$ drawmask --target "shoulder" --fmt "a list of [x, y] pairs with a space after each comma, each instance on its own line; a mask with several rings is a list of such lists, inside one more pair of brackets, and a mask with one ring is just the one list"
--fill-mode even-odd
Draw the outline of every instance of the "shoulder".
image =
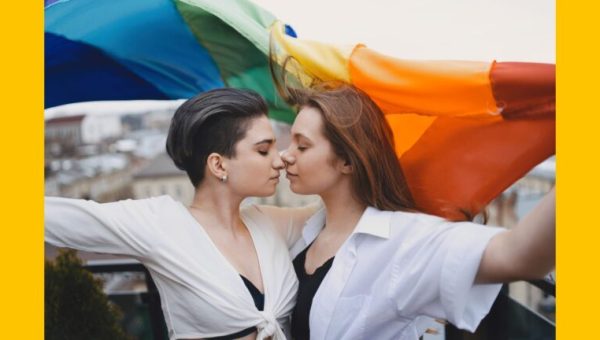
[[402, 232], [409, 232], [412, 234], [418, 233], [417, 234], [430, 232], [436, 230], [440, 231], [452, 227], [452, 223], [440, 217], [423, 213], [413, 212], [395, 211], [390, 213], [390, 224], [393, 233]]
[[142, 210], [147, 213], [149, 212], [157, 214], [163, 212], [172, 211], [173, 209], [184, 208], [183, 204], [175, 200], [171, 197], [167, 195], [153, 197], [140, 199], [128, 199], [115, 202], [111, 203], [106, 203], [107, 206], [119, 206], [125, 209], [132, 210]]
[[393, 212], [391, 219], [392, 236], [400, 237], [404, 240], [412, 240], [418, 244], [445, 243], [451, 243], [457, 245], [465, 243], [484, 241], [506, 229], [466, 221], [456, 222], [450, 221], [438, 216], [423, 213], [405, 212]]
[[469, 222], [453, 222], [438, 216], [417, 212], [411, 212], [395, 211], [391, 213], [390, 222], [390, 226], [392, 230], [392, 234], [404, 234], [413, 238], [434, 237], [434, 236], [448, 233], [458, 228], [484, 227], [484, 226]]
[[172, 225], [174, 220], [176, 220], [183, 216], [186, 208], [183, 204], [166, 195], [141, 199], [129, 199], [107, 203], [98, 203], [90, 201], [83, 201], [88, 203], [83, 203], [79, 208], [92, 212], [96, 212], [115, 221], [125, 221], [134, 222], [148, 226], [161, 224]]
[[161, 196], [139, 199], [127, 199], [111, 202], [101, 203], [91, 200], [57, 197], [45, 196], [45, 205], [61, 205], [86, 208], [87, 207], [97, 207], [111, 209], [145, 209], [160, 210], [160, 207], [173, 207], [182, 203], [179, 203], [169, 196], [165, 195]]
[[395, 211], [392, 212], [393, 216], [393, 220], [398, 224], [437, 224], [450, 222], [445, 219], [441, 217], [424, 213], [418, 212]]

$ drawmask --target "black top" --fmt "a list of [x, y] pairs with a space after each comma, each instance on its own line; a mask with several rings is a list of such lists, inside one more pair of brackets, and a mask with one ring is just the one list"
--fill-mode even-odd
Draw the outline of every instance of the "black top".
[[305, 270], [305, 266], [306, 254], [310, 246], [298, 254], [293, 261], [295, 271], [299, 281], [298, 295], [296, 305], [292, 314], [292, 325], [291, 330], [293, 339], [298, 340], [307, 340], [310, 338], [309, 325], [309, 316], [313, 298], [325, 276], [331, 267], [334, 257], [328, 260], [311, 275], [307, 274]]
[[[241, 277], [245, 285], [249, 291], [254, 301], [256, 308], [261, 311], [264, 309], [264, 294], [260, 292], [260, 290], [256, 288], [252, 282], [240, 274], [240, 278]], [[251, 327], [234, 334], [223, 336], [209, 338], [207, 339], [214, 340], [228, 340], [237, 339], [251, 334], [256, 331], [256, 327]]]

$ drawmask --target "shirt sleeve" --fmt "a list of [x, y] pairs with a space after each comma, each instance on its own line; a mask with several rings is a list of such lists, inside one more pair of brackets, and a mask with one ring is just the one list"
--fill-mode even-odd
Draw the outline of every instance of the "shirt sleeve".
[[322, 203], [319, 201], [303, 207], [292, 208], [286, 207], [269, 206], [265, 205], [257, 206], [258, 210], [264, 214], [273, 224], [275, 228], [281, 235], [284, 239], [289, 250], [302, 235], [302, 230], [305, 222], [321, 208]]
[[441, 302], [447, 320], [459, 328], [474, 332], [482, 319], [487, 315], [501, 288], [501, 284], [474, 284], [475, 279], [485, 250], [492, 237], [505, 230], [500, 228], [486, 227], [471, 223], [462, 223], [450, 232], [446, 241], [448, 250], [442, 269], [440, 288]]
[[46, 197], [45, 202], [45, 241], [55, 246], [72, 248], [91, 252], [128, 255], [135, 257], [143, 257], [151, 249], [151, 225], [156, 219], [156, 210], [153, 203], [155, 199], [135, 200], [128, 200], [102, 204], [92, 201], [52, 197]]
[[501, 284], [474, 284], [475, 279], [484, 251], [492, 237], [505, 229], [485, 226], [467, 222], [455, 223], [445, 222], [429, 231], [426, 237], [417, 238], [413, 245], [405, 248], [404, 253], [395, 262], [395, 295], [399, 313], [407, 318], [423, 315], [447, 320], [459, 328], [474, 332], [482, 319], [487, 315], [501, 288]]

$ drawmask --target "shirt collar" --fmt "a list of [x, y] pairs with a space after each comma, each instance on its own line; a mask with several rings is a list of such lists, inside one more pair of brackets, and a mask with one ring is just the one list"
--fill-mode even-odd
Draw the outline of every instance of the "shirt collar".
[[390, 224], [392, 212], [388, 211], [382, 211], [377, 209], [373, 207], [367, 207], [364, 212], [359, 221], [353, 233], [354, 234], [366, 234], [386, 239], [389, 239], [390, 235]]
[[[386, 211], [381, 211], [373, 207], [367, 207], [363, 213], [352, 234], [365, 234], [387, 239], [390, 237], [390, 224], [392, 212]], [[310, 244], [318, 235], [324, 226], [326, 215], [326, 211], [323, 205], [313, 216], [306, 221], [302, 234], [306, 244]]]
[[312, 243], [324, 226], [325, 222], [326, 214], [325, 206], [321, 206], [306, 222], [302, 232], [302, 236], [306, 244], [307, 245]]

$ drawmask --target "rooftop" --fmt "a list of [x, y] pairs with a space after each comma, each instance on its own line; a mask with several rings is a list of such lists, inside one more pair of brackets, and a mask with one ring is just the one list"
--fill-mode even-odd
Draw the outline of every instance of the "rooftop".
[[162, 153], [157, 156], [151, 161], [143, 168], [139, 172], [134, 175], [134, 178], [166, 177], [173, 176], [186, 176], [186, 173], [175, 166], [173, 162], [170, 158], [166, 153]]
[[46, 120], [46, 125], [59, 125], [69, 123], [78, 123], [82, 121], [85, 117], [85, 115], [83, 114], [78, 114], [80, 115], [66, 116], [54, 118], [53, 118]]

